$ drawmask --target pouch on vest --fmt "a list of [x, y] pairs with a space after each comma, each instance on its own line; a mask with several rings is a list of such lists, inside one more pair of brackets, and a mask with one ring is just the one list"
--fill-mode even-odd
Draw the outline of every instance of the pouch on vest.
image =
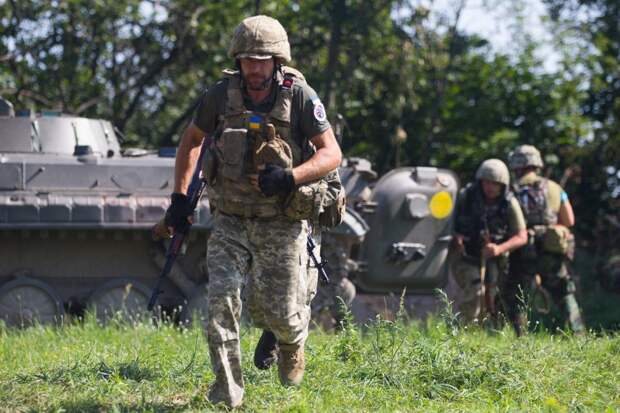
[[527, 243], [522, 248], [518, 250], [519, 253], [523, 258], [532, 260], [537, 258], [538, 254], [537, 253], [537, 241], [536, 232], [534, 228], [529, 228], [527, 231], [528, 235], [527, 239]]
[[284, 214], [288, 217], [295, 220], [308, 220], [313, 222], [317, 221], [321, 212], [323, 199], [327, 190], [327, 184], [325, 180], [319, 180], [319, 181], [298, 186], [286, 200], [285, 205]]
[[543, 251], [556, 254], [564, 255], [571, 259], [574, 254], [574, 238], [570, 230], [566, 227], [562, 225], [550, 225], [547, 229], [544, 235], [542, 245]]
[[208, 146], [203, 155], [201, 170], [202, 168], [202, 179], [206, 182], [208, 186], [214, 186], [215, 180], [217, 173], [217, 169], [218, 165], [217, 158], [212, 146]]
[[220, 137], [216, 142], [216, 152], [220, 163], [222, 176], [232, 180], [239, 180], [244, 174], [244, 160], [247, 147], [247, 128], [241, 128], [235, 129], [231, 128], [225, 128]]
[[264, 124], [264, 133], [255, 137], [253, 154], [254, 158], [254, 165], [258, 168], [269, 163], [274, 164], [283, 168], [288, 169], [293, 168], [293, 159], [292, 150], [289, 144], [278, 135], [276, 133], [275, 126], [270, 123]]
[[322, 211], [319, 216], [319, 226], [326, 228], [330, 228], [338, 226], [343, 221], [346, 211], [346, 194], [341, 182], [339, 175], [338, 170], [336, 169], [325, 176], [324, 180], [327, 184], [326, 192], [322, 204]]

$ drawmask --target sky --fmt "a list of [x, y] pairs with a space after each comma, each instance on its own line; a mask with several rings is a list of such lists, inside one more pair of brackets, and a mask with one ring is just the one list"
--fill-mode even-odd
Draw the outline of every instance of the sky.
[[[441, 13], [445, 13], [455, 9], [455, 5], [465, 1], [465, 5], [460, 18], [458, 28], [466, 33], [477, 34], [491, 42], [494, 50], [504, 53], [509, 52], [513, 44], [513, 32], [517, 27], [527, 33], [536, 41], [541, 43], [536, 55], [544, 61], [544, 70], [551, 72], [556, 68], [559, 56], [554, 50], [551, 33], [546, 27], [542, 17], [546, 15], [546, 9], [541, 0], [523, 0], [519, 1], [505, 0], [425, 0], [423, 3], [432, 10]], [[514, 8], [519, 4], [523, 7], [520, 12], [525, 18], [520, 22], [515, 18]]]
[[[556, 70], [559, 56], [554, 50], [551, 33], [545, 26], [542, 17], [546, 15], [546, 10], [542, 0], [417, 0], [410, 3], [422, 5], [439, 14], [447, 14], [451, 19], [458, 4], [462, 2], [465, 4], [459, 23], [458, 28], [466, 33], [477, 34], [490, 41], [495, 51], [510, 53], [510, 49], [514, 43], [513, 34], [516, 28], [528, 34], [536, 41], [542, 44], [536, 54], [544, 62], [543, 69], [548, 72]], [[165, 19], [165, 14], [162, 14], [162, 10], [153, 9], [151, 3], [145, 2], [141, 5], [144, 15], [150, 15], [154, 12], [156, 20]], [[521, 23], [515, 17], [515, 7], [522, 6], [521, 15], [526, 17]], [[5, 4], [7, 0], [0, 0], [0, 6]]]

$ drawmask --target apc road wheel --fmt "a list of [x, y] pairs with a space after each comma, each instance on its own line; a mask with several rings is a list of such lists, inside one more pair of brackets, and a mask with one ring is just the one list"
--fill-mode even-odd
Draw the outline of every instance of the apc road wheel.
[[26, 277], [19, 277], [2, 285], [0, 289], [0, 317], [8, 326], [23, 327], [27, 327], [38, 323], [43, 324], [58, 324], [62, 321], [63, 311], [61, 300], [50, 286], [42, 281]]
[[96, 289], [91, 295], [89, 299], [89, 307], [94, 313], [99, 321], [105, 323], [114, 318], [118, 318], [123, 321], [131, 323], [137, 322], [148, 312], [147, 308], [150, 292], [146, 286], [134, 280], [126, 278], [112, 279]]

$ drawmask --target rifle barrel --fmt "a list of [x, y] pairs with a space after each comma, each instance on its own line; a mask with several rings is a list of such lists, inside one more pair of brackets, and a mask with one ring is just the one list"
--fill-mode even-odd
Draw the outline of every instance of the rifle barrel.
[[321, 258], [321, 261], [318, 260], [314, 252], [316, 245], [310, 233], [309, 232], [307, 239], [307, 247], [308, 253], [314, 265], [317, 269], [319, 273], [322, 283], [325, 285], [329, 284], [330, 280], [325, 269], [326, 261]]

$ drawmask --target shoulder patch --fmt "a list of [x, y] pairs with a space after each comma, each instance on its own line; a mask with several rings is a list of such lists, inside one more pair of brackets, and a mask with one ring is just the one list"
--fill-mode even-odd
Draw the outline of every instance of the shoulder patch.
[[292, 76], [285, 75], [283, 80], [282, 83], [282, 87], [285, 89], [291, 89], [291, 88], [293, 85], [294, 81], [294, 77]]
[[306, 81], [304, 76], [301, 72], [296, 69], [292, 68], [293, 67], [282, 65], [282, 70], [284, 74], [292, 75], [293, 76], [298, 80], [305, 83]]
[[313, 113], [316, 120], [323, 122], [326, 120], [326, 112], [324, 106], [321, 101], [317, 98], [312, 100], [314, 105]]

